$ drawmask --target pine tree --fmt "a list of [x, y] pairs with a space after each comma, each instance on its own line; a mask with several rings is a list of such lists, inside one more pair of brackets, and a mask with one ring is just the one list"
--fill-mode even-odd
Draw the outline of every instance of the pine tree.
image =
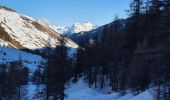
[[83, 66], [84, 68], [84, 59], [83, 55], [84, 51], [83, 48], [81, 48], [77, 50], [76, 58], [75, 65], [73, 68], [73, 72], [74, 70], [73, 74], [74, 78], [74, 82], [76, 82], [78, 79], [79, 78], [82, 76], [84, 70]]
[[168, 0], [162, 0], [164, 8], [167, 13], [170, 11], [170, 1]]
[[160, 16], [161, 11], [160, 10], [162, 3], [162, 1], [160, 0], [148, 0], [148, 2], [150, 6], [149, 5], [150, 13], [154, 16], [152, 17], [156, 16]]
[[143, 0], [133, 0], [130, 5], [130, 13], [131, 11], [130, 15], [138, 19], [142, 13], [142, 8]]
[[18, 62], [11, 62], [10, 65], [10, 67], [8, 71], [8, 91], [9, 95], [8, 93], [8, 99], [11, 100], [13, 98], [14, 99], [14, 96], [18, 96], [16, 97], [15, 98], [16, 99], [20, 99], [20, 89], [19, 91], [20, 87], [19, 82], [20, 78], [17, 76], [19, 76], [19, 72], [18, 68], [19, 64]]
[[[8, 93], [7, 88], [7, 65], [5, 64], [1, 64], [0, 67], [0, 80], [1, 78], [0, 85], [0, 97], [5, 97], [6, 97]], [[0, 98], [1, 99], [3, 98]]]
[[55, 100], [59, 98], [59, 99], [64, 100], [64, 95], [65, 97], [64, 91], [65, 87], [64, 87], [66, 82], [68, 81], [69, 73], [68, 74], [69, 70], [68, 72], [69, 67], [68, 63], [69, 61], [67, 55], [67, 47], [65, 47], [64, 38], [62, 41], [61, 39], [61, 44], [54, 49], [56, 50], [54, 50], [52, 55], [49, 57], [47, 66], [46, 71], [46, 88], [47, 100], [48, 100], [51, 95]]
[[38, 70], [37, 68], [33, 74], [32, 79], [32, 81], [33, 83], [39, 85], [42, 83], [42, 73], [40, 68], [38, 68]]

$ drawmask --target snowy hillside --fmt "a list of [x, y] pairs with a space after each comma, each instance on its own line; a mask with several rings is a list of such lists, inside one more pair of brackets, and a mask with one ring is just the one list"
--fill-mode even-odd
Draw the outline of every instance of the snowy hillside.
[[[44, 24], [30, 17], [23, 15], [16, 13], [18, 12], [11, 11], [5, 8], [1, 7], [0, 10], [0, 33], [1, 37], [0, 38], [5, 41], [9, 44], [12, 44], [13, 46], [14, 47], [22, 49], [24, 48], [31, 49], [37, 49], [47, 47], [49, 40], [50, 42], [51, 47], [56, 47], [54, 46], [59, 45], [60, 41], [62, 38], [62, 36], [51, 28]], [[67, 46], [73, 48], [77, 48], [78, 46], [78, 45], [69, 39], [65, 39], [65, 42]]]
[[92, 88], [88, 88], [88, 86], [81, 80], [80, 80], [75, 84], [71, 84], [69, 88], [67, 89], [66, 90], [67, 97], [64, 99], [69, 100], [154, 100], [153, 95], [152, 97], [152, 92], [151, 90], [147, 90], [137, 95], [136, 96], [131, 93], [130, 92], [123, 96], [120, 96], [120, 94], [115, 92], [114, 92], [110, 94], [106, 93], [106, 91], [104, 92], [102, 92], [98, 90]]
[[[134, 95], [134, 94], [130, 92], [123, 96], [122, 96], [118, 93], [117, 92], [113, 92], [110, 94], [109, 95], [107, 90], [103, 91], [97, 89], [89, 88], [85, 82], [82, 79], [80, 80], [76, 83], [71, 83], [67, 86], [66, 87], [65, 94], [66, 92], [65, 100], [154, 100], [153, 93], [152, 95], [153, 91], [150, 89], [145, 91], [137, 95]], [[27, 95], [31, 98], [29, 99], [33, 99], [33, 98], [37, 91], [36, 90], [37, 88], [41, 90], [42, 89], [45, 87], [42, 85], [38, 87], [37, 86], [33, 84], [29, 84], [28, 87], [30, 91], [28, 92], [31, 92]]]
[[23, 62], [24, 66], [29, 68], [32, 73], [37, 67], [40, 63], [41, 62], [45, 60], [40, 56], [34, 54], [28, 53], [26, 53], [26, 52], [11, 48], [1, 47], [0, 48], [0, 61], [1, 65], [3, 63], [7, 63], [15, 61], [18, 61], [20, 58]]

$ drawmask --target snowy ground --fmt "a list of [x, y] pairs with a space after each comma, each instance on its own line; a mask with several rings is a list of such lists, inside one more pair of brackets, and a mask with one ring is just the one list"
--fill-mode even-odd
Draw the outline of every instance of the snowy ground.
[[42, 61], [44, 61], [42, 57], [34, 54], [24, 52], [20, 50], [14, 49], [12, 48], [0, 47], [0, 63], [8, 63], [14, 61], [19, 61], [17, 60], [21, 59], [24, 65], [24, 66], [29, 68], [30, 72], [33, 72]]
[[71, 83], [70, 88], [66, 89], [66, 91], [67, 97], [64, 99], [69, 100], [154, 100], [149, 90], [148, 90], [144, 92], [139, 94], [140, 95], [135, 96], [131, 93], [128, 93], [128, 94], [124, 96], [120, 96], [119, 93], [114, 93], [110, 94], [104, 93], [100, 91], [95, 89], [89, 88], [88, 87], [82, 80], [79, 80], [76, 84], [72, 84]]
[[[79, 80], [77, 83], [69, 85], [69, 87], [67, 88], [65, 92], [68, 95], [65, 98], [65, 100], [154, 100], [153, 96], [151, 95], [151, 91], [149, 90], [146, 91], [141, 93], [140, 94], [135, 96], [131, 93], [129, 93], [124, 96], [120, 96], [119, 93], [113, 92], [112, 94], [108, 94], [95, 89], [89, 88], [88, 87], [82, 80]], [[28, 91], [29, 89], [28, 94], [29, 100], [41, 100], [39, 99], [33, 99], [34, 94], [35, 95], [37, 87], [36, 85], [29, 84], [28, 87]], [[42, 85], [39, 89], [43, 87]]]
[[[65, 97], [65, 100], [154, 100], [151, 94], [151, 91], [148, 90], [144, 92], [139, 94], [140, 95], [135, 96], [131, 93], [128, 93], [128, 94], [124, 96], [120, 96], [119, 93], [116, 93], [114, 92], [110, 94], [107, 93], [109, 92], [102, 92], [96, 89], [90, 88], [88, 88], [87, 84], [84, 83], [82, 79], [81, 79], [76, 83], [72, 83], [67, 87], [65, 92], [67, 95], [67, 97]], [[20, 59], [18, 58], [22, 58], [24, 65], [28, 67], [31, 71], [35, 70], [41, 61], [43, 61], [43, 58], [37, 55], [32, 54], [21, 51], [16, 49], [0, 47], [0, 63], [5, 63], [13, 61], [16, 61]], [[35, 100], [32, 98], [36, 92], [37, 86], [30, 83], [30, 84], [26, 86], [28, 90], [28, 94], [29, 100]]]
[[[37, 67], [38, 69], [39, 64], [43, 61], [45, 61], [42, 57], [37, 55], [25, 52], [17, 49], [11, 48], [1, 47], [0, 45], [0, 64], [4, 64], [5, 62], [5, 64], [10, 62], [17, 61], [21, 59], [22, 62], [24, 66], [29, 68], [30, 74], [30, 75], [34, 72]], [[28, 95], [24, 96], [25, 97], [20, 100], [35, 100], [33, 99], [32, 98], [36, 92], [34, 91], [38, 88], [37, 87], [36, 85], [32, 85], [32, 83], [28, 83], [30, 84], [22, 87], [24, 88], [21, 88], [25, 91], [27, 91]]]

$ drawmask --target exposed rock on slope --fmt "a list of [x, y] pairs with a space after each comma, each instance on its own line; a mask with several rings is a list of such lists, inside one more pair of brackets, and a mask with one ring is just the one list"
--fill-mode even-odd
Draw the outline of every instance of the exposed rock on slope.
[[[8, 46], [13, 47], [20, 49], [33, 49], [31, 50], [37, 49], [44, 48], [50, 45], [50, 47], [55, 47], [55, 46], [60, 44], [60, 40], [64, 38], [63, 37], [58, 33], [51, 28], [32, 18], [24, 15], [19, 14], [16, 12], [12, 10], [8, 10], [10, 9], [5, 7], [0, 7], [0, 39], [4, 41]], [[64, 39], [66, 46], [73, 48], [77, 48], [79, 46], [68, 38], [65, 38]], [[50, 40], [50, 44], [49, 42]]]

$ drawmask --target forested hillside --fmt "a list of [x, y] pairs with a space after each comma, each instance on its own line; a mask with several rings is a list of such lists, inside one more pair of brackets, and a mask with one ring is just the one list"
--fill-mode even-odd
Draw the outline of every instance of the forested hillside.
[[77, 77], [84, 76], [86, 81], [89, 85], [89, 87], [103, 88], [109, 84], [112, 88], [113, 91], [119, 91], [122, 95], [126, 94], [126, 90], [128, 89], [132, 90], [135, 94], [137, 94], [150, 88], [155, 88], [155, 98], [158, 100], [162, 99], [169, 100], [170, 90], [169, 84], [170, 78], [170, 56], [170, 47], [169, 49], [170, 41], [170, 36], [169, 38], [170, 30], [170, 13], [169, 0], [145, 0], [147, 1], [139, 0], [133, 0], [130, 5], [129, 17], [126, 24], [124, 28], [120, 27], [120, 19], [116, 18], [114, 22], [110, 24], [104, 26], [104, 29], [101, 38], [96, 36], [96, 39], [90, 39], [88, 43], [87, 42], [83, 43], [85, 48], [79, 49], [77, 54], [76, 71]]

